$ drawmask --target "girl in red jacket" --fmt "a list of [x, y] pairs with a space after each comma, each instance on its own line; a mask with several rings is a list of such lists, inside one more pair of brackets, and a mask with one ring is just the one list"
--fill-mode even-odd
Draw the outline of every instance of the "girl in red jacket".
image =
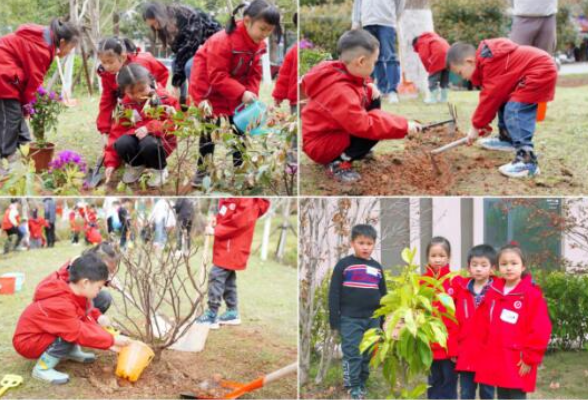
[[[105, 151], [106, 181], [110, 181], [115, 169], [122, 163], [127, 165], [121, 181], [128, 184], [138, 181], [145, 170], [149, 169], [153, 171], [151, 178], [147, 183], [150, 187], [160, 187], [164, 185], [168, 177], [167, 158], [176, 147], [175, 126], [170, 119], [173, 114], [180, 107], [178, 101], [161, 88], [157, 88], [149, 71], [139, 64], [129, 64], [121, 69], [117, 78], [118, 85], [125, 94], [122, 103], [121, 115], [111, 130]], [[148, 113], [149, 109], [158, 106], [164, 106], [165, 110], [158, 118]], [[129, 112], [133, 112], [131, 119], [127, 116]]]
[[431, 104], [439, 102], [447, 102], [449, 89], [449, 70], [447, 69], [446, 60], [447, 52], [450, 47], [449, 43], [443, 38], [434, 32], [426, 32], [414, 38], [412, 43], [414, 51], [418, 54], [421, 61], [425, 69], [429, 75], [428, 80], [430, 94], [424, 103]]
[[477, 325], [476, 334], [482, 338], [481, 356], [476, 367], [476, 382], [496, 386], [498, 399], [525, 399], [526, 394], [535, 390], [537, 371], [548, 345], [552, 329], [547, 306], [541, 290], [533, 281], [526, 267], [525, 258], [521, 249], [515, 245], [506, 245], [498, 253], [498, 263], [501, 277], [494, 280], [488, 292], [483, 308], [483, 317]]
[[[297, 114], [298, 94], [298, 57], [299, 47], [298, 43], [295, 43], [286, 54], [281, 67], [280, 68], [278, 76], [272, 96], [274, 98], [276, 106], [280, 106], [282, 102], [286, 99], [289, 101], [292, 115]], [[295, 13], [293, 19], [294, 26], [297, 26], [297, 13]]]
[[[447, 346], [446, 348], [436, 343], [432, 344], [433, 358], [430, 374], [428, 378], [429, 387], [427, 393], [429, 399], [457, 399], [457, 381], [458, 377], [455, 371], [455, 362], [457, 354], [457, 338], [458, 328], [457, 324], [448, 318], [443, 317], [443, 321], [448, 331]], [[423, 276], [438, 280], [440, 280], [450, 273], [449, 263], [451, 255], [451, 247], [449, 241], [443, 237], [433, 237], [427, 247], [426, 251], [428, 262], [427, 269]], [[450, 296], [455, 296], [457, 279], [443, 279], [443, 286], [446, 293]], [[432, 305], [443, 313], [447, 312], [445, 306], [440, 302], [436, 302]]]
[[[257, 99], [262, 75], [261, 57], [266, 51], [265, 41], [276, 28], [280, 32], [280, 14], [276, 7], [265, 0], [254, 0], [250, 5], [242, 4], [236, 7], [225, 30], [218, 32], [209, 38], [204, 45], [200, 47], [196, 53], [190, 79], [189, 92], [193, 103], [199, 105], [204, 101], [211, 105], [213, 117], [227, 117], [232, 125], [235, 109], [242, 103], [249, 104]], [[214, 155], [215, 145], [210, 136], [205, 134], [200, 137], [200, 155], [198, 159], [198, 167], [192, 183], [194, 187], [200, 187], [206, 175], [205, 157]], [[234, 148], [233, 155], [233, 166], [238, 167], [243, 164], [242, 153]], [[244, 7], [242, 20], [236, 23], [235, 16]], [[233, 125], [233, 131], [238, 137], [245, 134]]]
[[20, 355], [29, 359], [38, 359], [32, 371], [33, 378], [56, 384], [66, 384], [69, 380], [68, 374], [56, 371], [55, 367], [63, 359], [68, 359], [83, 363], [95, 361], [95, 355], [81, 351], [81, 346], [107, 350], [115, 346], [125, 346], [131, 343], [128, 337], [120, 335], [114, 337], [103, 328], [94, 317], [92, 301], [98, 295], [108, 279], [108, 270], [106, 265], [96, 254], [86, 254], [75, 260], [69, 270], [69, 281], [62, 280], [57, 275], [52, 279], [45, 280], [36, 289], [33, 301], [24, 311], [20, 317], [13, 338], [13, 346]]
[[[205, 234], [214, 235], [213, 258], [213, 267], [210, 272], [208, 291], [208, 310], [196, 320], [199, 324], [211, 324], [211, 329], [219, 329], [219, 324], [228, 325], [239, 325], [241, 322], [238, 311], [236, 276], [236, 271], [245, 270], [249, 256], [257, 219], [266, 213], [270, 205], [269, 200], [256, 198], [232, 198], [219, 200], [218, 213], [213, 224], [207, 226]], [[227, 308], [225, 313], [219, 317], [218, 312], [224, 298]]]
[[101, 79], [102, 91], [99, 107], [99, 112], [97, 120], [97, 129], [101, 134], [108, 135], [111, 129], [114, 111], [118, 100], [122, 98], [124, 94], [118, 87], [116, 80], [119, 72], [123, 67], [131, 63], [136, 63], [145, 67], [152, 75], [159, 86], [164, 89], [167, 85], [169, 74], [167, 67], [156, 59], [149, 52], [139, 53], [140, 51], [130, 39], [126, 38], [111, 37], [101, 41], [98, 47], [98, 56], [101, 63], [98, 68], [97, 72]]
[[[70, 22], [63, 22], [55, 18], [48, 27], [32, 24], [26, 24], [19, 27], [16, 31], [0, 38], [0, 164], [4, 157], [11, 163], [15, 161], [17, 147], [25, 141], [30, 141], [30, 135], [23, 118], [28, 117], [28, 111], [31, 104], [36, 98], [37, 89], [42, 85], [44, 77], [56, 55], [62, 58], [68, 55], [77, 45], [80, 35], [78, 28]], [[19, 142], [19, 137], [27, 139]]]

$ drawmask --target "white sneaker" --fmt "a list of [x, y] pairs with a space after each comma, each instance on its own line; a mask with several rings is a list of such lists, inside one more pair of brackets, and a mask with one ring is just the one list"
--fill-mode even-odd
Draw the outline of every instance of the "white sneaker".
[[138, 166], [134, 167], [134, 166], [127, 165], [125, 169], [125, 171], [123, 175], [122, 180], [125, 184], [128, 184], [136, 182], [139, 180], [142, 174], [145, 170], [145, 166]]
[[387, 93], [386, 98], [387, 102], [392, 104], [399, 103], [399, 98], [397, 93], [396, 92], [392, 92], [388, 94]]
[[169, 173], [166, 167], [162, 170], [152, 170], [151, 178], [147, 183], [149, 187], [155, 188], [163, 186], [166, 183]]

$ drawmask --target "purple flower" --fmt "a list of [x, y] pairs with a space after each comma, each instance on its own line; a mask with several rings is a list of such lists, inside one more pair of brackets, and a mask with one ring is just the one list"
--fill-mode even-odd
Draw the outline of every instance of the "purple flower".
[[49, 94], [49, 98], [52, 100], [55, 100], [56, 96], [55, 92], [51, 91]]
[[299, 44], [299, 48], [302, 49], [310, 49], [314, 48], [314, 44], [310, 41], [307, 39], [302, 39]]
[[40, 85], [37, 91], [40, 96], [45, 96], [47, 93], [47, 91], [41, 86]]
[[52, 160], [49, 165], [50, 172], [57, 170], [61, 171], [65, 169], [69, 166], [76, 166], [82, 172], [86, 172], [86, 164], [83, 160], [80, 154], [70, 150], [64, 150], [57, 154], [57, 157]]

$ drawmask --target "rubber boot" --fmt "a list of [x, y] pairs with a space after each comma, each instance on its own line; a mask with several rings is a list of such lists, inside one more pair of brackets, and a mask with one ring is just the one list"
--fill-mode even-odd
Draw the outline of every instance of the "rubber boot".
[[427, 97], [424, 101], [425, 104], [436, 104], [438, 101], [439, 93], [439, 89], [435, 89], [431, 91], [430, 92]]
[[51, 356], [45, 352], [41, 356], [38, 360], [32, 372], [32, 377], [36, 379], [44, 381], [56, 385], [60, 385], [65, 384], [69, 382], [69, 375], [55, 370], [55, 366], [59, 363], [60, 359], [55, 357]]
[[66, 359], [74, 361], [81, 363], [90, 363], [95, 362], [96, 358], [95, 354], [82, 351], [81, 346], [77, 345], [75, 345], [72, 350], [66, 357]]
[[440, 90], [439, 99], [438, 101], [441, 103], [447, 103], [448, 101], [449, 89], [445, 88]]

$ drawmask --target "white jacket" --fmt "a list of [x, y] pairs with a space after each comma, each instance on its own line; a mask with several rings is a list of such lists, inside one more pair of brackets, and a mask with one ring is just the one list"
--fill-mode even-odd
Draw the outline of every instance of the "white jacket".
[[523, 17], [545, 17], [553, 15], [557, 13], [558, 5], [558, 0], [513, 0], [513, 15]]
[[358, 24], [363, 27], [371, 25], [379, 25], [397, 28], [397, 20], [403, 12], [406, 0], [354, 0], [352, 16], [352, 24]]

